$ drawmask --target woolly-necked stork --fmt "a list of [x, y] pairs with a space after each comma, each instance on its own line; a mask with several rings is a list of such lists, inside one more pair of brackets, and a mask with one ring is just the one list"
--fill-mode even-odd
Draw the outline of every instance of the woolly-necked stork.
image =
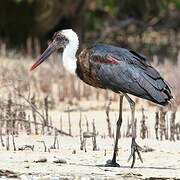
[[136, 156], [136, 152], [142, 162], [142, 159], [139, 150], [142, 148], [136, 143], [135, 138], [134, 116], [135, 110], [135, 102], [126, 94], [131, 94], [138, 97], [145, 99], [164, 106], [167, 105], [171, 98], [172, 98], [171, 91], [168, 85], [164, 80], [156, 69], [151, 66], [144, 56], [133, 51], [118, 47], [110, 45], [102, 44], [96, 44], [84, 49], [79, 55], [76, 59], [76, 54], [78, 49], [79, 43], [78, 36], [74, 31], [70, 29], [65, 29], [67, 30], [62, 30], [55, 33], [52, 42], [44, 52], [38, 59], [30, 69], [33, 70], [49, 57], [52, 53], [59, 49], [63, 49], [62, 61], [65, 68], [72, 73], [76, 73], [79, 78], [87, 84], [96, 88], [109, 89], [116, 93], [120, 94], [119, 117], [117, 122], [116, 139], [115, 141], [113, 157], [111, 161], [107, 161], [107, 165], [112, 166], [120, 166], [116, 162], [116, 157], [118, 149], [118, 140], [120, 132], [120, 128], [122, 123], [122, 107], [123, 97], [124, 95], [130, 105], [131, 110], [132, 126], [132, 133], [131, 154], [129, 158], [133, 157], [133, 159], [131, 167], [133, 167], [135, 162]]

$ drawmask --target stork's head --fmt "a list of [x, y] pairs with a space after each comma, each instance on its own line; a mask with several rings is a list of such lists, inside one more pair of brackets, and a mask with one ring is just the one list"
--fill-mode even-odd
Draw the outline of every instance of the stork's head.
[[55, 33], [54, 32], [53, 40], [47, 48], [33, 65], [30, 70], [32, 70], [36, 68], [38, 66], [44, 61], [53, 53], [57, 50], [62, 50], [63, 48], [63, 53], [64, 53], [66, 49], [67, 52], [65, 53], [67, 53], [71, 56], [75, 56], [76, 52], [78, 48], [79, 42], [77, 34], [71, 29], [66, 29], [64, 30], [59, 31]]

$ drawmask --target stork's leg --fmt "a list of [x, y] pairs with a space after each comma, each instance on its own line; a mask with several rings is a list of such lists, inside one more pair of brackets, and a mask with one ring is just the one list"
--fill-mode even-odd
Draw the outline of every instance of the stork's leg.
[[126, 98], [130, 105], [131, 111], [131, 117], [132, 121], [131, 119], [132, 131], [132, 138], [131, 149], [131, 153], [128, 159], [128, 161], [132, 158], [133, 158], [131, 166], [131, 168], [133, 168], [135, 163], [136, 157], [136, 152], [141, 162], [143, 162], [140, 152], [141, 149], [142, 151], [142, 148], [137, 144], [135, 140], [136, 138], [135, 120], [135, 102], [126, 94], [124, 94]]
[[114, 148], [114, 151], [112, 160], [108, 160], [106, 166], [115, 167], [120, 167], [120, 165], [116, 162], [116, 158], [118, 150], [118, 142], [120, 134], [120, 130], [122, 122], [122, 108], [123, 100], [123, 96], [124, 95], [120, 94], [119, 109], [119, 115], [117, 123], [116, 136]]

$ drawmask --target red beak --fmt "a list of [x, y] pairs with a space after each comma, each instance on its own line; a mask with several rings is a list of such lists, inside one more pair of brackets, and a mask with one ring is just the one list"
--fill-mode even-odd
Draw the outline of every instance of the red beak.
[[41, 56], [40, 54], [40, 56], [36, 62], [34, 63], [30, 69], [31, 71], [40, 65], [43, 61], [47, 60], [50, 55], [56, 50], [56, 46], [54, 42], [52, 42], [48, 47], [42, 54]]

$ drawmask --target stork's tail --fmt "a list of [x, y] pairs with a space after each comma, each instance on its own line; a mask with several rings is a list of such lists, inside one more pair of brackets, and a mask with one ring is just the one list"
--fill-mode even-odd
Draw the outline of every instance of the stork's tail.
[[157, 77], [159, 78], [155, 79], [151, 77], [146, 74], [142, 74], [142, 77], [139, 82], [140, 86], [147, 92], [146, 98], [145, 96], [144, 98], [149, 100], [157, 104], [159, 104], [165, 106], [168, 104], [173, 97], [171, 93], [170, 86], [166, 83], [162, 77]]
[[[164, 89], [161, 93], [163, 94], [164, 100], [163, 102], [156, 102], [159, 104], [164, 106], [168, 105], [171, 101], [172, 98], [173, 100], [173, 97], [170, 90]], [[165, 93], [165, 98], [164, 96]]]
[[151, 96], [152, 99], [150, 100], [152, 101], [163, 106], [165, 106], [169, 104], [173, 98], [173, 96], [172, 96], [170, 88], [167, 83], [163, 81], [165, 85], [165, 86], [164, 88], [160, 90], [161, 89], [156, 89], [158, 98], [155, 98]]

